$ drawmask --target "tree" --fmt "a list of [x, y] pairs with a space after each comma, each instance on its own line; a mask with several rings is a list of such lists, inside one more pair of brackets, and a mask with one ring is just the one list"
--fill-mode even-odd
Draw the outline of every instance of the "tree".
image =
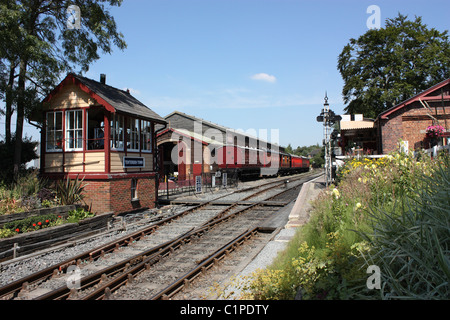
[[294, 153], [292, 148], [291, 144], [287, 144], [289, 145], [285, 148], [285, 153], [292, 154]]
[[[15, 141], [15, 135], [13, 134], [10, 141], [0, 141], [0, 166], [2, 169], [0, 172], [0, 183], [8, 185], [12, 183], [14, 179], [13, 168], [14, 155]], [[36, 153], [36, 148], [39, 142], [32, 142], [30, 137], [25, 136], [23, 139], [22, 146], [20, 169], [25, 170], [26, 169], [25, 164], [34, 159], [38, 158], [38, 155]]]
[[400, 13], [395, 19], [386, 19], [385, 28], [371, 29], [357, 39], [350, 39], [350, 43], [346, 45], [338, 58], [338, 68], [344, 81], [344, 86], [342, 91], [344, 103], [348, 104], [344, 110], [349, 113], [362, 113], [366, 116], [374, 118], [380, 113], [437, 83], [450, 77], [450, 44], [447, 31], [441, 32], [422, 23], [421, 17], [416, 17], [414, 21], [410, 21]]
[[[14, 155], [14, 173], [17, 174], [20, 166], [22, 145], [23, 123], [26, 116], [39, 106], [42, 99], [56, 83], [61, 74], [68, 71], [74, 72], [78, 66], [81, 72], [87, 71], [91, 63], [99, 58], [99, 49], [104, 53], [111, 53], [113, 44], [122, 50], [126, 48], [126, 44], [121, 33], [117, 31], [116, 23], [104, 5], [119, 6], [123, 0], [85, 0], [69, 1], [23, 0], [19, 1], [3, 0], [0, 6], [0, 45], [1, 49], [0, 54], [1, 61], [0, 68], [2, 81], [0, 86], [5, 102], [5, 115], [12, 111], [12, 104], [15, 104], [17, 116]], [[80, 10], [80, 28], [71, 29], [67, 27], [69, 18], [68, 13], [68, 5], [76, 5]], [[7, 124], [6, 133], [10, 130]]]

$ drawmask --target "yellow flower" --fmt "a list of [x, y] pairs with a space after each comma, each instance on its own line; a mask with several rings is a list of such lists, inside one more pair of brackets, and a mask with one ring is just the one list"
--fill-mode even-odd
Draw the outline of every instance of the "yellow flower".
[[340, 193], [338, 189], [336, 188], [335, 187], [332, 191], [334, 196], [335, 196], [336, 199], [339, 199], [340, 195]]

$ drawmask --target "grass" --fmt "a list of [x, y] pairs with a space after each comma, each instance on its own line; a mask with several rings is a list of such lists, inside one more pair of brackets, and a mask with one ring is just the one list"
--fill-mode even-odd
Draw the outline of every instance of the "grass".
[[[398, 153], [378, 160], [364, 159], [354, 159], [348, 162], [339, 173], [339, 184], [326, 190], [314, 201], [310, 221], [299, 229], [285, 250], [280, 254], [269, 268], [255, 272], [246, 286], [244, 298], [259, 299], [292, 299], [299, 291], [304, 299], [393, 299], [416, 298], [427, 299], [448, 296], [449, 270], [449, 220], [450, 214], [448, 156], [432, 160], [424, 156], [419, 161], [407, 155]], [[381, 290], [368, 290], [366, 268], [374, 264], [380, 266], [383, 286]]]

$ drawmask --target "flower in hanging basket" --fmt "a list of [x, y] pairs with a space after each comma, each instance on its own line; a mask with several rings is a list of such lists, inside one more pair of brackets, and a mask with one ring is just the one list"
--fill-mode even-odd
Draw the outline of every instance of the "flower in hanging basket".
[[427, 137], [432, 138], [438, 137], [442, 135], [443, 134], [445, 130], [442, 126], [438, 125], [434, 125], [432, 126], [428, 126], [426, 130], [426, 133]]

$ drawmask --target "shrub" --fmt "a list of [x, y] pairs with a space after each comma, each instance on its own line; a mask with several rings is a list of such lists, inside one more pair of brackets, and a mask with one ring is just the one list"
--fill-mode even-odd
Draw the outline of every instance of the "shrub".
[[[444, 298], [449, 296], [450, 268], [449, 261], [450, 249], [450, 213], [448, 156], [432, 160], [423, 154], [420, 161], [405, 154], [395, 154], [379, 159], [351, 159], [339, 172], [339, 184], [326, 189], [313, 203], [313, 211], [309, 222], [299, 230], [293, 240], [270, 268], [254, 273], [243, 297], [258, 299], [292, 299], [299, 288], [303, 299], [397, 298]], [[380, 266], [384, 285], [381, 292], [366, 289], [367, 276], [366, 268], [373, 263]]]
[[27, 211], [41, 207], [44, 199], [46, 199], [51, 202], [46, 202], [47, 207], [54, 204], [50, 199], [54, 200], [55, 196], [51, 197], [52, 191], [46, 188], [47, 181], [42, 179], [38, 176], [38, 171], [34, 170], [18, 176], [17, 182], [7, 185], [4, 184], [0, 186], [0, 214], [7, 214]]
[[[431, 177], [423, 177], [421, 187], [415, 191], [415, 196], [409, 199], [406, 206], [401, 208], [400, 213], [396, 210], [387, 211], [376, 207], [371, 214], [373, 221], [373, 233], [365, 235], [372, 247], [367, 256], [367, 265], [374, 264], [380, 266], [382, 287], [380, 297], [384, 299], [447, 299], [450, 295], [450, 192], [450, 172], [447, 166], [440, 165]], [[366, 293], [362, 291], [357, 296], [366, 298]]]
[[69, 216], [68, 214], [67, 222], [71, 223], [75, 223], [86, 218], [95, 216], [96, 215], [82, 208], [78, 208], [75, 210], [69, 211]]
[[80, 202], [85, 198], [83, 193], [85, 185], [83, 185], [83, 179], [79, 180], [77, 175], [76, 179], [73, 180], [68, 177], [65, 181], [61, 180], [57, 182], [56, 189], [57, 196], [61, 205], [68, 205], [75, 204]]
[[59, 218], [54, 214], [45, 214], [47, 215], [35, 216], [29, 217], [24, 219], [15, 221], [9, 222], [4, 225], [4, 229], [14, 230], [17, 233], [22, 233], [36, 230], [50, 226]]
[[[13, 166], [15, 143], [16, 139], [14, 135], [9, 143], [4, 141], [0, 141], [0, 168], [3, 168], [0, 172], [0, 181], [7, 184], [7, 185], [11, 184], [14, 180]], [[21, 173], [26, 172], [25, 165], [26, 163], [39, 157], [36, 153], [35, 149], [39, 142], [33, 142], [30, 137], [25, 136], [23, 139], [22, 146], [20, 170]]]

